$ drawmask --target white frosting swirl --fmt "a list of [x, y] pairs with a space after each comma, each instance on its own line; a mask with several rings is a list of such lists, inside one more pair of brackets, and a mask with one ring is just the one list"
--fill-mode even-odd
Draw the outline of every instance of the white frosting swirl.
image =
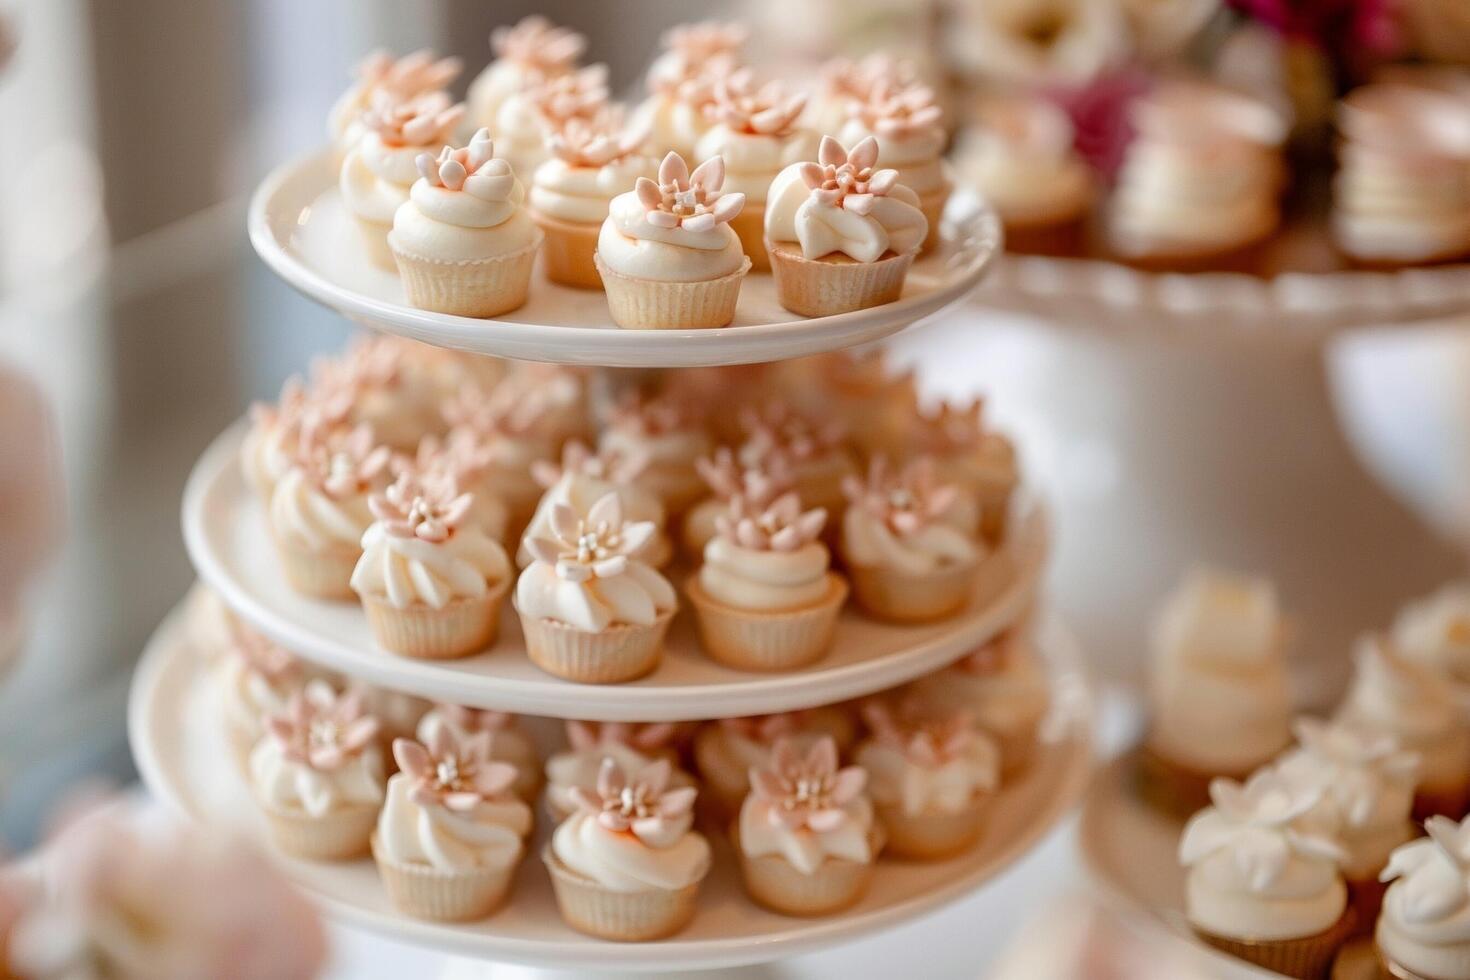
[[623, 572], [616, 576], [573, 581], [559, 577], [553, 565], [535, 560], [520, 576], [516, 589], [516, 605], [520, 614], [535, 619], [549, 619], [586, 632], [601, 632], [615, 625], [652, 625], [659, 616], [676, 609], [677, 599], [673, 587], [661, 574], [640, 560], [629, 558]]
[[457, 598], [479, 599], [487, 594], [490, 584], [505, 581], [512, 571], [504, 550], [473, 523], [458, 527], [441, 541], [390, 534], [381, 522], [376, 522], [363, 534], [362, 545], [364, 552], [352, 574], [351, 587], [358, 593], [385, 597], [394, 608], [404, 609], [419, 603], [440, 610]]
[[393, 227], [390, 238], [394, 246], [409, 254], [440, 261], [475, 261], [515, 252], [536, 243], [541, 234], [521, 206], [524, 192], [518, 180], [505, 200], [491, 201], [469, 193], [434, 186], [422, 179], [412, 185], [409, 202], [398, 209], [392, 219]]
[[684, 227], [664, 228], [649, 223], [646, 218], [648, 208], [630, 191], [614, 197], [598, 238], [597, 252], [604, 264], [615, 273], [631, 277], [658, 281], [697, 282], [717, 279], [739, 272], [746, 261], [739, 239], [728, 223], [718, 223], [706, 231], [691, 231]]
[[550, 156], [545, 144], [547, 125], [538, 106], [534, 89], [510, 94], [502, 103], [496, 113], [494, 124], [489, 127], [495, 136], [499, 154], [511, 163], [517, 173], [531, 174]]
[[245, 656], [230, 654], [223, 658], [218, 669], [222, 712], [233, 729], [250, 738], [252, 742], [264, 732], [263, 718], [280, 714], [285, 711], [292, 696], [304, 688], [308, 676], [303, 671], [293, 670], [274, 678], [252, 667]]
[[701, 880], [708, 870], [711, 858], [708, 840], [692, 830], [692, 812], [677, 820], [666, 818], [672, 825], [656, 847], [631, 832], [610, 830], [599, 823], [596, 815], [578, 811], [560, 824], [554, 832], [551, 845], [554, 855], [569, 869], [612, 891], [630, 893], [654, 890], [678, 890]]
[[871, 798], [861, 793], [842, 807], [846, 817], [829, 830], [817, 831], [806, 825], [791, 828], [772, 813], [773, 804], [753, 793], [746, 797], [739, 815], [739, 843], [742, 850], [752, 858], [773, 855], [782, 857], [803, 875], [815, 874], [828, 857], [867, 864], [875, 859], [872, 836], [874, 813]]
[[393, 223], [395, 212], [409, 198], [409, 188], [420, 178], [414, 160], [428, 148], [414, 145], [388, 146], [377, 132], [367, 132], [348, 155], [342, 168], [339, 184], [346, 205], [352, 213], [366, 220], [385, 225]]
[[270, 516], [272, 528], [276, 535], [299, 544], [312, 551], [345, 550], [358, 551], [364, 531], [374, 522], [364, 493], [335, 499], [320, 491], [300, 468], [292, 468], [278, 482], [270, 500]]
[[1000, 784], [1000, 753], [994, 742], [976, 732], [959, 753], [932, 766], [920, 765], [899, 747], [877, 740], [868, 740], [857, 748], [855, 763], [869, 772], [867, 789], [872, 799], [880, 805], [896, 807], [907, 816], [915, 817], [927, 814], [955, 814], [977, 805], [981, 798], [997, 790]]
[[611, 200], [635, 183], [639, 177], [653, 178], [658, 167], [652, 159], [639, 155], [632, 155], [598, 167], [578, 166], [556, 157], [546, 160], [534, 172], [529, 198], [530, 207], [541, 214], [565, 222], [585, 224], [599, 224], [607, 218]]
[[441, 806], [423, 806], [410, 799], [412, 778], [400, 772], [390, 779], [387, 786], [387, 798], [377, 825], [377, 846], [383, 857], [393, 863], [426, 865], [442, 871], [454, 872], [507, 867], [518, 861], [524, 849], [523, 839], [533, 828], [534, 820], [530, 807], [518, 799], [481, 800], [467, 812], [456, 812]]
[[783, 136], [737, 132], [722, 122], [709, 129], [698, 141], [693, 157], [701, 161], [719, 155], [725, 160], [726, 174], [723, 190], [728, 193], [745, 193], [747, 209], [764, 204], [773, 180], [785, 167], [814, 157], [817, 147], [817, 135], [801, 128]]
[[1394, 852], [1382, 880], [1396, 879], [1386, 893], [1375, 935], [1378, 948], [1386, 958], [1418, 976], [1456, 980], [1470, 976], [1470, 851], [1465, 844], [1465, 825], [1444, 817], [1432, 817], [1426, 827], [1431, 837], [1406, 844]]
[[843, 551], [847, 560], [860, 566], [883, 567], [904, 575], [925, 575], [949, 566], [976, 562], [984, 555], [983, 546], [952, 526], [942, 523], [925, 524], [913, 533], [901, 535], [893, 531], [886, 522], [859, 506], [851, 506], [845, 511], [843, 521]]
[[333, 770], [321, 770], [288, 757], [280, 740], [266, 736], [254, 748], [249, 759], [252, 787], [258, 799], [269, 807], [286, 810], [301, 810], [311, 817], [322, 817], [341, 809], [358, 806], [376, 806], [382, 801], [384, 790], [384, 771], [381, 753], [376, 745], [367, 746]]
[[793, 551], [757, 550], [743, 547], [717, 535], [704, 548], [704, 563], [699, 572], [700, 586], [716, 601], [738, 609], [773, 611], [796, 609], [820, 602], [828, 593], [829, 554], [825, 546], [818, 541], [808, 543]]
[[813, 260], [835, 253], [842, 253], [859, 262], [874, 262], [890, 251], [899, 254], [918, 251], [927, 233], [927, 221], [919, 207], [919, 198], [913, 190], [902, 184], [895, 184], [887, 194], [876, 199], [870, 212], [864, 215], [822, 202], [813, 197], [800, 171], [802, 164], [798, 162], [781, 171], [771, 183], [766, 204], [765, 237], [772, 242], [800, 242], [804, 258]]

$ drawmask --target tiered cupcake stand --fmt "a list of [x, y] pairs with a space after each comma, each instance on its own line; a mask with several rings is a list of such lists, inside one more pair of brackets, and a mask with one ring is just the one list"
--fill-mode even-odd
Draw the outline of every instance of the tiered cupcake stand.
[[[1019, 502], [1006, 545], [1011, 574], [1001, 586], [980, 587], [969, 609], [939, 624], [896, 628], [844, 611], [831, 655], [809, 668], [776, 675], [744, 674], [718, 665], [701, 655], [689, 623], [677, 618], [660, 668], [639, 682], [605, 687], [572, 684], [540, 673], [526, 659], [516, 619], [507, 612], [500, 641], [490, 651], [458, 661], [427, 664], [377, 650], [357, 606], [314, 601], [292, 593], [276, 571], [260, 511], [250, 498], [236, 462], [240, 426], [224, 433], [199, 461], [186, 489], [183, 518], [187, 548], [201, 578], [238, 617], [308, 660], [379, 687], [441, 700], [550, 718], [651, 721], [704, 719], [816, 707], [890, 688], [948, 664], [1026, 615], [1037, 601], [1049, 541], [1045, 511], [1033, 494]], [[699, 913], [686, 932], [657, 943], [617, 944], [584, 937], [562, 924], [541, 863], [527, 859], [507, 907], [482, 923], [446, 925], [414, 921], [391, 910], [371, 860], [334, 864], [280, 859], [287, 872], [335, 918], [378, 934], [488, 964], [517, 964], [550, 970], [687, 971], [766, 963], [874, 933], [972, 893], [1037, 843], [1080, 799], [1090, 770], [1092, 706], [1075, 648], [1061, 625], [1042, 615], [1036, 641], [1053, 677], [1053, 708], [1037, 763], [998, 795], [984, 839], [967, 854], [934, 864], [881, 860], [873, 887], [860, 905], [835, 916], [807, 921], [766, 912], [743, 896], [727, 843], [717, 842], [716, 865], [701, 892]], [[795, 321], [777, 305], [768, 275], [746, 278], [735, 325], [721, 330], [622, 331], [610, 326], [602, 294], [557, 288], [536, 276], [531, 301], [510, 320], [475, 320], [425, 313], [404, 306], [396, 279], [372, 268], [350, 234], [325, 157], [286, 166], [263, 184], [250, 209], [250, 236], [266, 263], [301, 291], [367, 326], [443, 346], [504, 357], [621, 368], [668, 368], [770, 361], [839, 349], [888, 336], [959, 302], [981, 280], [1000, 246], [995, 216], [971, 198], [952, 201], [939, 250], [917, 262], [898, 303], [840, 316]], [[131, 739], [145, 781], [160, 798], [191, 818], [263, 834], [243, 780], [229, 760], [206, 661], [192, 643], [181, 607], [156, 632], [136, 676], [131, 705]]]

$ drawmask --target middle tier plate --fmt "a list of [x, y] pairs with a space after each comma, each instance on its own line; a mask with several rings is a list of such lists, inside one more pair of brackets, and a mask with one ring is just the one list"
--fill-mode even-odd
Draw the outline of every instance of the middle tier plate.
[[780, 712], [831, 703], [889, 688], [946, 665], [1017, 621], [1032, 604], [1045, 562], [1049, 534], [1043, 509], [1034, 499], [1024, 501], [1015, 514], [1008, 544], [1015, 574], [1001, 591], [942, 622], [915, 627], [875, 622], [849, 608], [843, 611], [830, 655], [812, 666], [779, 674], [751, 674], [724, 667], [702, 655], [687, 609], [675, 618], [661, 666], [647, 677], [630, 683], [602, 686], [571, 683], [540, 672], [527, 658], [518, 622], [507, 603], [498, 643], [487, 652], [454, 661], [419, 661], [387, 653], [375, 645], [364, 614], [356, 603], [314, 600], [292, 591], [281, 574], [261, 508], [236, 462], [244, 426], [235, 426], [220, 436], [197, 463], [184, 494], [183, 527], [186, 546], [200, 577], [243, 620], [301, 657], [371, 684], [451, 703], [543, 716], [605, 721], [677, 721]]

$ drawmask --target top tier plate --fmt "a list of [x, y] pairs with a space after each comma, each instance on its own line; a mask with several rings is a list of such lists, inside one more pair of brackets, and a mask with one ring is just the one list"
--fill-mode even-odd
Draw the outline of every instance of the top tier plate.
[[735, 323], [725, 328], [689, 330], [622, 330], [612, 325], [603, 292], [567, 288], [550, 283], [536, 270], [528, 304], [503, 318], [477, 319], [427, 312], [407, 306], [397, 277], [371, 264], [337, 188], [331, 156], [325, 153], [281, 166], [264, 181], [252, 199], [248, 219], [251, 243], [270, 268], [305, 295], [366, 326], [442, 347], [515, 359], [610, 367], [692, 367], [776, 361], [846, 348], [884, 338], [958, 302], [978, 285], [1000, 248], [1002, 237], [996, 214], [972, 195], [955, 193], [946, 210], [938, 249], [915, 262], [900, 300], [883, 306], [822, 318], [798, 318], [778, 305], [771, 275], [752, 273], [743, 281]]

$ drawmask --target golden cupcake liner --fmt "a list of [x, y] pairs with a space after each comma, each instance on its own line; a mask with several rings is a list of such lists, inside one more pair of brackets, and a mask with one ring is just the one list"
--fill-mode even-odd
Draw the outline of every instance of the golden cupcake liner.
[[532, 210], [530, 216], [546, 235], [542, 250], [543, 267], [547, 280], [575, 288], [602, 290], [603, 284], [594, 261], [594, 255], [602, 223], [583, 223], [563, 221]]
[[463, 922], [486, 918], [501, 906], [509, 892], [518, 862], [514, 860], [498, 867], [485, 867], [456, 871], [445, 871], [429, 865], [393, 862], [382, 854], [375, 834], [371, 840], [372, 853], [390, 900], [398, 911], [413, 918], [443, 922]]
[[862, 899], [870, 886], [874, 873], [877, 855], [884, 843], [884, 832], [876, 823], [870, 834], [873, 860], [862, 862], [828, 856], [811, 875], [804, 874], [782, 856], [773, 854], [754, 857], [747, 855], [741, 845], [737, 826], [730, 831], [732, 843], [738, 855], [746, 891], [755, 902], [772, 911], [787, 915], [804, 917], [828, 915], [847, 909]]
[[369, 594], [360, 595], [375, 641], [386, 650], [415, 659], [439, 660], [459, 658], [479, 652], [494, 644], [498, 633], [501, 603], [511, 584], [509, 578], [491, 586], [485, 597], [455, 599], [439, 609], [418, 602], [405, 608], [394, 607], [385, 597]]
[[377, 821], [379, 809], [376, 805], [351, 805], [317, 817], [298, 810], [290, 810], [262, 804], [270, 827], [272, 839], [279, 850], [293, 857], [314, 860], [343, 860], [361, 857], [369, 851], [369, 842]]
[[720, 602], [709, 595], [695, 574], [685, 584], [685, 592], [695, 609], [702, 648], [711, 659], [735, 669], [751, 671], [775, 671], [790, 670], [813, 663], [825, 655], [830, 646], [842, 605], [848, 593], [848, 585], [841, 575], [828, 571], [826, 594], [818, 603], [792, 610], [771, 611], [738, 609]]
[[339, 548], [323, 551], [310, 550], [281, 535], [272, 535], [276, 550], [288, 583], [295, 591], [315, 598], [330, 599], [354, 599], [355, 595], [350, 584], [351, 576], [361, 555], [361, 548]]
[[[542, 858], [548, 869], [559, 908], [566, 923], [577, 931], [603, 939], [629, 942], [650, 941], [668, 937], [684, 929], [696, 913], [699, 880], [677, 890], [656, 889], [639, 892], [613, 891], [573, 871], [557, 858], [549, 845], [543, 849]], [[700, 878], [709, 871], [707, 866]]]
[[926, 235], [921, 247], [921, 254], [935, 248], [939, 242], [941, 219], [952, 189], [947, 183], [941, 190], [920, 197], [919, 206], [928, 224]]
[[981, 837], [985, 827], [991, 794], [978, 794], [965, 809], [955, 813], [933, 813], [906, 814], [900, 806], [876, 804], [875, 811], [886, 832], [886, 851], [898, 857], [917, 860], [933, 860], [951, 857], [972, 847]]
[[361, 237], [371, 262], [378, 267], [390, 272], [397, 272], [397, 267], [393, 252], [389, 244], [388, 237], [392, 229], [392, 222], [381, 223], [360, 217], [354, 216]]
[[408, 303], [416, 308], [445, 314], [481, 318], [497, 316], [519, 308], [526, 300], [536, 254], [545, 236], [538, 230], [534, 241], [519, 250], [483, 260], [463, 261], [445, 261], [430, 259], [393, 248]]
[[730, 226], [736, 233], [740, 240], [743, 251], [751, 260], [753, 272], [768, 272], [771, 268], [771, 264], [764, 241], [765, 203], [754, 204], [747, 198], [745, 206], [737, 216], [730, 221]]
[[1354, 912], [1349, 907], [1333, 926], [1315, 935], [1292, 939], [1266, 940], [1237, 939], [1217, 935], [1195, 928], [1196, 935], [1207, 945], [1252, 964], [1298, 980], [1325, 980], [1328, 976], [1337, 953], [1351, 935], [1354, 928]]
[[672, 282], [630, 277], [614, 272], [596, 255], [594, 259], [608, 297], [609, 312], [615, 324], [624, 329], [685, 329], [722, 327], [730, 324], [734, 318], [741, 282], [752, 266], [747, 257], [738, 271], [717, 279], [694, 282]]
[[981, 566], [979, 561], [950, 565], [922, 575], [907, 575], [882, 566], [860, 566], [848, 560], [846, 567], [857, 603], [872, 617], [902, 623], [920, 623], [944, 618], [962, 609], [975, 594]]
[[844, 255], [827, 256], [817, 260], [808, 260], [802, 255], [798, 246], [766, 241], [780, 305], [789, 311], [806, 317], [822, 317], [877, 306], [896, 301], [900, 297], [905, 277], [914, 257], [912, 253], [888, 256], [871, 263], [857, 262]]
[[600, 632], [586, 632], [550, 619], [520, 616], [528, 655], [535, 665], [549, 674], [579, 683], [608, 684], [629, 681], [645, 675], [657, 667], [662, 653], [663, 641], [673, 614], [669, 611], [660, 615], [654, 623], [646, 626], [619, 624]]

